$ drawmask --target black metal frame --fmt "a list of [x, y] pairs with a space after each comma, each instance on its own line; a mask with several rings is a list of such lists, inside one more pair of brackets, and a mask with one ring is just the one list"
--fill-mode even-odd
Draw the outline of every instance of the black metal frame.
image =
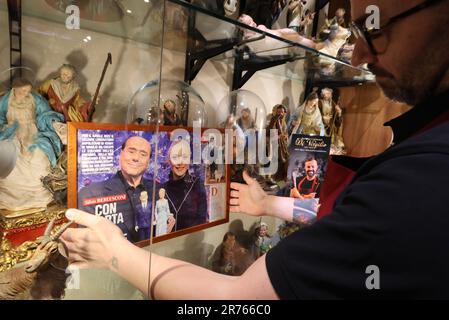
[[189, 11], [188, 26], [187, 30], [188, 34], [186, 54], [184, 80], [186, 83], [191, 84], [207, 61], [212, 58], [229, 51], [233, 49], [235, 50], [234, 70], [233, 79], [231, 87], [232, 91], [239, 89], [258, 71], [266, 69], [305, 58], [305, 56], [291, 55], [280, 55], [260, 56], [251, 52], [245, 44], [261, 40], [265, 38], [264, 34], [244, 41], [241, 32], [237, 32], [234, 38], [229, 39], [207, 40], [196, 27], [196, 11]]
[[[8, 10], [9, 27], [10, 49], [10, 68], [18, 67], [22, 67], [22, 11], [21, 0], [7, 0]], [[10, 75], [10, 81], [12, 82], [13, 74], [14, 70], [11, 70]], [[19, 76], [22, 76], [20, 69], [19, 71]], [[15, 45], [17, 41], [18, 47], [14, 46]], [[15, 43], [13, 39], [18, 39]]]
[[223, 39], [208, 41], [196, 27], [196, 12], [192, 10], [189, 12], [188, 25], [188, 34], [186, 54], [185, 68], [184, 81], [189, 84], [193, 81], [207, 61], [212, 58], [233, 49], [240, 41], [237, 34], [235, 38], [229, 39]]
[[232, 86], [232, 91], [239, 89], [257, 72], [266, 69], [281, 65], [298, 60], [305, 59], [305, 56], [289, 55], [280, 55], [260, 56], [256, 54], [251, 53], [246, 45], [245, 47], [236, 49], [235, 53], [234, 70]]

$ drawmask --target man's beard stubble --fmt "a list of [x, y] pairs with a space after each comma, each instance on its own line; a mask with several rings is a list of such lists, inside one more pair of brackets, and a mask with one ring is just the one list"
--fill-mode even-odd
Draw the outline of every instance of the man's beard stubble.
[[[392, 100], [414, 106], [423, 103], [428, 99], [441, 93], [449, 88], [449, 60], [447, 52], [447, 48], [449, 44], [449, 35], [445, 30], [441, 30], [439, 41], [430, 41], [427, 50], [423, 51], [419, 57], [419, 61], [416, 61], [412, 66], [406, 67], [401, 79], [397, 79], [390, 73], [374, 65], [369, 65], [369, 69], [377, 76], [387, 79], [387, 83], [383, 83], [377, 82], [386, 96]], [[445, 26], [440, 27], [445, 29]]]
[[419, 99], [417, 97], [420, 90], [416, 90], [412, 80], [414, 76], [415, 76], [413, 72], [407, 72], [401, 81], [397, 80], [393, 75], [375, 66], [371, 65], [370, 64], [369, 68], [377, 78], [377, 83], [382, 90], [386, 97], [394, 101], [402, 103], [406, 103], [410, 105], [415, 105]]
[[315, 176], [315, 171], [314, 170], [311, 170], [307, 171], [307, 176], [310, 177], [310, 178]]

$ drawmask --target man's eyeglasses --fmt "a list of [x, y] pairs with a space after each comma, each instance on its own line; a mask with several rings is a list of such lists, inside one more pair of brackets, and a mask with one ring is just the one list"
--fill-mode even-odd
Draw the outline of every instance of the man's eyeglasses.
[[[350, 27], [352, 32], [357, 39], [361, 39], [367, 44], [370, 49], [372, 54], [375, 55], [381, 54], [385, 52], [388, 46], [388, 39], [385, 37], [381, 37], [383, 30], [402, 19], [414, 14], [424, 9], [429, 7], [442, 1], [443, 0], [428, 0], [401, 13], [391, 18], [387, 21], [381, 25], [379, 29], [371, 28], [366, 28], [366, 19], [371, 15], [367, 14], [352, 22], [351, 21]], [[372, 42], [376, 39], [376, 45]]]

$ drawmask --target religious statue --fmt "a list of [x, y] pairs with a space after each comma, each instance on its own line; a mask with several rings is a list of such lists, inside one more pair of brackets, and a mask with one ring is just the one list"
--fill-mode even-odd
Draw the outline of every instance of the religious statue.
[[[303, 36], [294, 30], [290, 28], [270, 29], [263, 25], [259, 25], [255, 22], [251, 16], [244, 14], [239, 17], [239, 21], [254, 28], [256, 28], [263, 32], [277, 36], [299, 44], [305, 46], [315, 49], [317, 44], [314, 41]], [[268, 37], [263, 38], [265, 39], [261, 39], [261, 46], [255, 47], [254, 44], [249, 46], [252, 50], [256, 52], [263, 49], [272, 49], [277, 46], [279, 41]], [[243, 32], [243, 40], [254, 38], [262, 35], [246, 28]]]
[[176, 105], [174, 101], [172, 100], [166, 100], [163, 105], [162, 111], [163, 115], [163, 124], [169, 126], [177, 126], [181, 125], [181, 120], [179, 116], [176, 112]]
[[261, 222], [255, 230], [255, 237], [254, 242], [255, 250], [254, 255], [256, 259], [269, 251], [272, 247], [272, 241], [271, 237], [268, 232], [268, 224], [264, 222]]
[[218, 246], [213, 255], [211, 259], [212, 265], [212, 270], [219, 273], [227, 275], [236, 276], [243, 274], [246, 270], [253, 262], [253, 260], [247, 249], [241, 246], [236, 239], [236, 235], [232, 232], [228, 232], [224, 235], [222, 243]]
[[249, 108], [245, 108], [241, 110], [241, 117], [236, 121], [237, 125], [241, 128], [243, 132], [247, 131], [249, 129], [255, 129], [256, 125], [255, 126], [255, 121], [251, 115], [251, 111]]
[[331, 151], [332, 154], [345, 154], [344, 150], [343, 133], [343, 124], [342, 109], [333, 100], [333, 90], [328, 88], [321, 89], [321, 98], [319, 104], [319, 108], [322, 114], [323, 122], [324, 123], [326, 136], [331, 137], [332, 144]]
[[0, 209], [11, 211], [20, 211], [32, 209], [44, 210], [53, 199], [52, 194], [43, 186], [42, 179], [50, 173], [50, 169], [56, 165], [58, 157], [62, 150], [62, 144], [55, 127], [65, 120], [62, 114], [51, 110], [45, 99], [40, 95], [32, 92], [32, 83], [24, 78], [17, 78], [13, 80], [12, 89], [0, 99], [0, 140], [11, 140], [14, 144], [18, 154], [16, 164], [11, 173], [5, 178], [0, 180]]
[[290, 128], [290, 134], [299, 134], [314, 135], [325, 136], [325, 130], [322, 117], [319, 108], [319, 99], [317, 93], [313, 91], [306, 100], [303, 105], [298, 108], [293, 117]]
[[223, 4], [223, 8], [226, 16], [230, 18], [237, 18], [238, 16], [239, 11], [240, 7], [240, 1], [238, 0], [224, 0]]
[[270, 135], [270, 130], [277, 130], [278, 134], [278, 150], [272, 150], [271, 142], [269, 145], [269, 153], [272, 157], [274, 152], [277, 152], [278, 168], [277, 172], [272, 176], [272, 179], [268, 179], [268, 184], [272, 180], [277, 181], [281, 181], [287, 179], [287, 173], [289, 156], [288, 149], [288, 135], [287, 126], [285, 118], [286, 118], [287, 110], [285, 106], [281, 104], [276, 106], [276, 114], [272, 118], [267, 128], [267, 139]]
[[331, 26], [333, 25], [342, 26], [343, 28], [347, 28], [347, 26], [345, 20], [346, 10], [343, 8], [338, 8], [335, 13], [334, 17], [331, 19], [326, 18], [324, 24], [321, 28], [319, 32], [319, 38], [322, 42], [323, 41], [327, 40], [331, 33]]
[[[327, 39], [316, 46], [319, 52], [329, 56], [336, 57], [338, 56], [340, 49], [344, 47], [348, 40], [351, 35], [351, 31], [349, 29], [345, 28], [338, 24], [336, 22], [330, 26], [330, 33]], [[336, 66], [336, 62], [333, 60], [324, 56], [320, 56], [318, 59], [320, 73], [325, 76], [331, 76], [335, 74]]]
[[81, 96], [79, 84], [76, 81], [76, 71], [75, 67], [69, 64], [63, 64], [59, 69], [59, 76], [54, 79], [47, 80], [39, 87], [38, 92], [45, 97], [53, 110], [64, 115], [65, 122], [86, 122], [90, 121], [89, 114], [91, 106], [91, 102], [86, 102]]
[[177, 95], [180, 105], [180, 112], [181, 124], [185, 126], [187, 126], [189, 113], [190, 102], [190, 98], [188, 92], [182, 90], [181, 95]]
[[305, 0], [291, 0], [288, 5], [287, 19], [287, 23], [288, 27], [296, 31], [296, 32], [300, 33], [300, 24], [303, 19], [304, 16], [305, 6], [308, 2]]
[[305, 8], [307, 4], [307, 0], [291, 0], [288, 5], [287, 19], [287, 23], [288, 27], [292, 29], [298, 33], [302, 35], [307, 35], [307, 27], [312, 24], [316, 12], [312, 12]]

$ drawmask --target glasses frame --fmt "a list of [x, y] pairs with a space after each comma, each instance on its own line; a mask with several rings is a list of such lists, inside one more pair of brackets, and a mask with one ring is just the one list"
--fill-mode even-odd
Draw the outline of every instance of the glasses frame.
[[372, 55], [378, 55], [384, 52], [377, 51], [372, 41], [382, 35], [385, 29], [395, 23], [403, 19], [427, 8], [438, 3], [442, 2], [444, 0], [428, 0], [409, 9], [397, 15], [390, 18], [377, 29], [371, 28], [366, 28], [366, 20], [371, 14], [366, 14], [350, 23], [350, 27], [352, 32], [357, 39], [361, 39], [367, 44], [371, 51]]

